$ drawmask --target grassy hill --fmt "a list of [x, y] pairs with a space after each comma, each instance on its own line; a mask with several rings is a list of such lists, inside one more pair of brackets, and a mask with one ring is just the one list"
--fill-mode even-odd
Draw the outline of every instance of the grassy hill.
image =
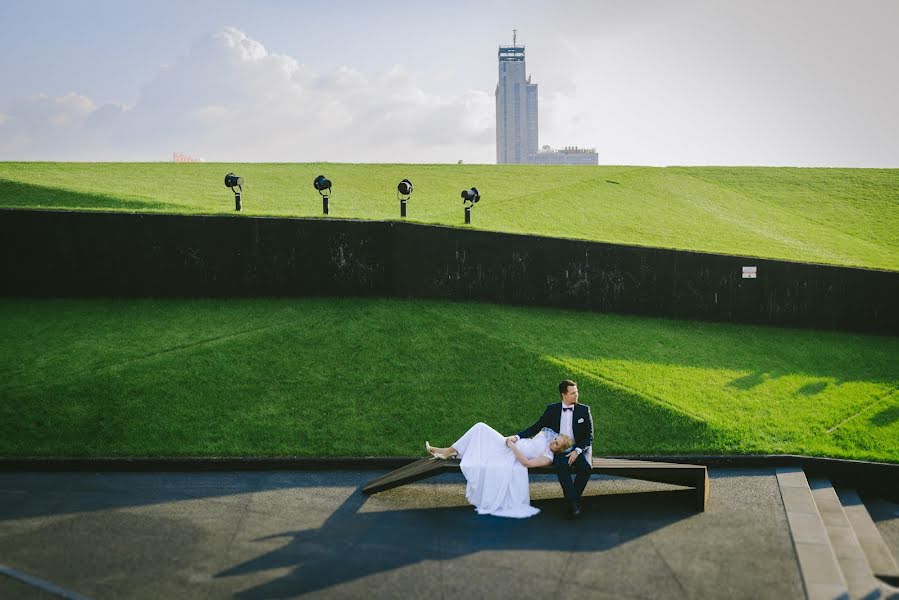
[[[302, 299], [24, 301], [0, 300], [0, 456], [239, 455], [361, 456], [422, 454], [423, 440], [447, 445], [477, 420], [509, 433], [527, 424], [555, 394], [558, 379], [574, 378], [597, 417], [597, 454], [708, 453], [796, 453], [899, 462], [899, 338], [467, 304], [392, 300]], [[0, 207], [234, 214], [232, 196], [221, 181], [228, 170], [246, 177], [243, 215], [321, 217], [321, 200], [310, 184], [318, 173], [333, 179], [332, 218], [399, 219], [395, 183], [407, 176], [417, 187], [409, 205], [410, 220], [462, 227], [461, 189], [477, 186], [484, 200], [473, 210], [473, 228], [899, 270], [899, 170], [845, 169], [472, 166], [468, 165], [0, 163]]]
[[593, 314], [580, 312], [424, 301], [340, 299], [237, 299], [229, 300], [0, 300], [0, 456], [224, 455], [373, 456], [422, 455], [424, 439], [447, 446], [477, 420], [509, 433], [530, 424], [546, 403], [557, 400], [556, 382], [569, 376], [579, 382], [582, 400], [595, 411], [597, 454], [710, 453], [796, 453], [899, 462], [899, 338]]
[[899, 169], [698, 168], [601, 167], [447, 165], [87, 163], [0, 163], [0, 206], [219, 214], [233, 214], [233, 198], [223, 184], [224, 174], [232, 170], [245, 178], [242, 215], [321, 216], [321, 201], [310, 183], [317, 174], [325, 174], [335, 183], [330, 205], [332, 218], [399, 219], [395, 188], [399, 179], [410, 178], [416, 187], [409, 205], [409, 220], [462, 227], [463, 211], [459, 191], [476, 186], [484, 199], [474, 208], [472, 228], [833, 264], [899, 270]]

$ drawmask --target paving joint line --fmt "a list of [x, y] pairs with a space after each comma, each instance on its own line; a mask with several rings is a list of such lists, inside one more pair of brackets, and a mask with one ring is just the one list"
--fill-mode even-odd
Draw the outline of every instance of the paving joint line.
[[90, 600], [89, 598], [78, 593], [67, 590], [48, 581], [35, 577], [0, 564], [0, 574], [1, 574], [31, 586], [68, 600]]
[[228, 543], [226, 554], [230, 556], [231, 555], [236, 538], [247, 518], [249, 511], [249, 507], [252, 501], [252, 498], [255, 492], [251, 492], [247, 494], [247, 499], [241, 511], [240, 516], [234, 528], [234, 531]]
[[678, 577], [676, 571], [671, 566], [663, 554], [657, 546], [651, 535], [650, 535], [648, 540], [654, 551], [659, 557], [677, 584], [682, 593], [684, 598], [688, 598], [689, 594]]

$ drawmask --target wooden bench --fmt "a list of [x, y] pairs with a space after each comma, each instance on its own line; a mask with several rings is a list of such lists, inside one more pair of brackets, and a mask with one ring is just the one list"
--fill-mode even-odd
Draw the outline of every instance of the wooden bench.
[[[592, 472], [621, 477], [690, 487], [696, 489], [696, 506], [698, 510], [704, 511], [708, 500], [709, 488], [708, 472], [706, 466], [639, 460], [603, 458], [594, 457], [592, 463]], [[371, 481], [363, 487], [364, 494], [373, 494], [434, 476], [446, 472], [461, 472], [459, 459], [442, 460], [432, 457], [426, 457], [395, 470]], [[532, 473], [554, 474], [555, 472], [550, 466], [531, 469]]]

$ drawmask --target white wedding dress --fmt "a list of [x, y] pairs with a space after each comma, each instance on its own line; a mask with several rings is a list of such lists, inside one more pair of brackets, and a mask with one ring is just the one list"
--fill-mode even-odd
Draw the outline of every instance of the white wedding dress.
[[[505, 437], [484, 423], [477, 423], [452, 445], [461, 457], [461, 469], [467, 481], [466, 498], [476, 509], [478, 513], [513, 518], [525, 518], [538, 514], [540, 510], [530, 505], [528, 470], [517, 459], [512, 450], [505, 445]], [[532, 438], [519, 440], [515, 445], [529, 459], [541, 456], [554, 457], [549, 445], [556, 434], [547, 428]]]

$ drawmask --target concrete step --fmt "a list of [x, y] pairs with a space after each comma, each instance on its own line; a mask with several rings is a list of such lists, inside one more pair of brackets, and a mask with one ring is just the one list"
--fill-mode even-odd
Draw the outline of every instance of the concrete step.
[[850, 524], [866, 557], [872, 571], [876, 575], [888, 578], [899, 578], [899, 568], [889, 548], [886, 544], [864, 504], [855, 490], [847, 489], [839, 489], [837, 493]]
[[811, 479], [809, 483], [814, 500], [826, 530], [832, 548], [837, 558], [841, 570], [848, 587], [849, 597], [853, 599], [868, 599], [881, 598], [881, 583], [877, 581], [839, 498], [830, 481], [825, 479]]
[[776, 469], [776, 475], [807, 596], [810, 600], [820, 600], [849, 599], [849, 591], [836, 555], [804, 472], [800, 467], [785, 467]]

